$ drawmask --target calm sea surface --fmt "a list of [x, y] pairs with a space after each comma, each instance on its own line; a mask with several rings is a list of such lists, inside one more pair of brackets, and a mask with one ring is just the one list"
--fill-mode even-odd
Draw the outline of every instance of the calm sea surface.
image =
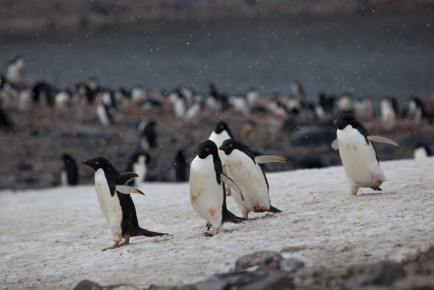
[[378, 99], [383, 96], [395, 96], [403, 100], [412, 95], [418, 95], [424, 99], [434, 92], [434, 14], [401, 15], [375, 15], [367, 16], [351, 15], [327, 17], [292, 17], [276, 20], [259, 20], [247, 19], [213, 22], [200, 21], [180, 22], [162, 22], [152, 26], [120, 27], [108, 29], [86, 30], [75, 33], [36, 33], [26, 36], [0, 37], [0, 72], [4, 72], [7, 62], [19, 52], [25, 56], [27, 79], [31, 82], [42, 80], [64, 87], [69, 84], [87, 80], [91, 76], [97, 77], [102, 85], [112, 88], [119, 86], [128, 87], [139, 84], [148, 89], [171, 89], [181, 84], [191, 86], [199, 91], [207, 92], [209, 82], [215, 83], [219, 89], [230, 94], [241, 93], [251, 87], [256, 87], [264, 94], [280, 93], [289, 94], [291, 81], [298, 80], [303, 84], [309, 99], [316, 99], [319, 92], [334, 93], [350, 92], [357, 96], [364, 95]]

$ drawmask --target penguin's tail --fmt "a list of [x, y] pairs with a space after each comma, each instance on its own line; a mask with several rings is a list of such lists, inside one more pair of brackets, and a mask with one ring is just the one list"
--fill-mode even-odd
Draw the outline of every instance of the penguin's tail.
[[139, 227], [140, 228], [136, 228], [131, 234], [131, 236], [141, 236], [152, 237], [168, 235], [169, 234], [163, 233], [162, 233], [150, 231], [147, 230]]
[[249, 219], [247, 219], [240, 217], [237, 216], [228, 210], [227, 211], [224, 217], [223, 222], [241, 223]]
[[278, 209], [273, 206], [270, 205], [270, 209], [267, 211], [274, 213], [278, 213], [282, 212], [282, 211]]

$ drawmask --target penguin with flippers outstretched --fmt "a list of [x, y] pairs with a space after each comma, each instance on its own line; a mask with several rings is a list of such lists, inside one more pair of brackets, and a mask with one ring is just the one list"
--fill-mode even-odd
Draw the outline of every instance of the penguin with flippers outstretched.
[[[86, 160], [83, 163], [95, 170], [95, 188], [101, 209], [110, 226], [114, 240], [114, 246], [102, 250], [113, 249], [128, 244], [131, 237], [138, 236], [145, 236], [150, 237], [166, 235], [167, 234], [149, 231], [140, 227], [138, 223], [135, 207], [132, 199], [129, 193], [137, 193], [143, 195], [145, 194], [136, 188], [126, 185], [130, 180], [138, 176], [136, 173], [129, 172], [120, 174], [106, 158], [102, 157]], [[124, 240], [121, 244], [122, 237]]]
[[243, 200], [237, 195], [233, 195], [236, 203], [242, 212], [243, 218], [247, 218], [250, 211], [259, 212], [269, 212], [276, 213], [281, 211], [271, 205], [269, 195], [269, 185], [261, 164], [272, 162], [278, 162], [287, 163], [287, 157], [276, 155], [255, 155], [248, 146], [235, 139], [228, 139], [223, 142], [219, 149], [224, 152], [224, 158], [228, 175], [234, 180], [244, 194]]
[[368, 187], [377, 191], [381, 190], [380, 186], [385, 180], [385, 176], [383, 171], [380, 167], [376, 152], [372, 142], [379, 142], [399, 146], [395, 141], [384, 137], [369, 135], [363, 125], [356, 120], [352, 114], [340, 114], [334, 122], [337, 129], [337, 139], [332, 144], [332, 148], [336, 150], [339, 149], [339, 152], [348, 182], [351, 188], [351, 193], [356, 196], [359, 187]]
[[241, 223], [244, 219], [236, 216], [227, 209], [226, 202], [225, 187], [224, 183], [229, 184], [243, 199], [243, 196], [237, 185], [230, 178], [223, 174], [222, 165], [218, 153], [217, 147], [213, 141], [209, 140], [205, 140], [199, 144], [196, 152], [197, 156], [192, 161], [190, 167], [190, 176], [189, 180], [190, 190], [190, 198], [193, 209], [199, 214], [199, 216], [206, 220], [208, 230], [212, 227], [213, 231], [204, 234], [211, 236], [217, 234], [223, 223], [229, 221], [235, 223]]

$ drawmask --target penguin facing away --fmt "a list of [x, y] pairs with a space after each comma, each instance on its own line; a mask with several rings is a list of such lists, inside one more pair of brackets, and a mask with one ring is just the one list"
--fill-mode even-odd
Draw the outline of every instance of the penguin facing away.
[[[129, 193], [136, 193], [144, 195], [141, 191], [133, 187], [126, 185], [130, 180], [137, 176], [137, 174], [130, 172], [120, 174], [106, 158], [102, 157], [87, 160], [82, 163], [95, 170], [95, 188], [101, 209], [110, 226], [114, 241], [114, 246], [102, 250], [114, 249], [122, 246], [128, 244], [131, 237], [142, 236], [152, 237], [166, 235], [168, 234], [149, 231], [140, 227], [138, 223], [135, 207], [132, 199]], [[122, 237], [124, 240], [122, 243]]]
[[271, 162], [278, 162], [287, 163], [287, 157], [276, 155], [261, 155], [255, 156], [248, 146], [235, 139], [228, 139], [223, 142], [219, 149], [224, 152], [224, 157], [228, 175], [234, 180], [244, 194], [244, 200], [238, 195], [233, 195], [234, 199], [242, 214], [245, 219], [251, 211], [258, 212], [269, 212], [276, 213], [281, 211], [270, 204], [269, 191], [269, 185], [264, 172], [260, 164]]
[[63, 167], [61, 171], [61, 181], [63, 186], [73, 186], [78, 184], [78, 176], [79, 178], [77, 164], [73, 158], [68, 154], [64, 154], [62, 157], [63, 165]]
[[377, 191], [382, 191], [380, 187], [385, 180], [385, 175], [379, 164], [375, 149], [372, 142], [379, 142], [399, 146], [395, 141], [384, 137], [369, 135], [363, 125], [356, 120], [352, 114], [345, 113], [339, 115], [334, 124], [337, 129], [337, 140], [333, 141], [332, 148], [336, 150], [339, 149], [339, 153], [341, 158], [348, 184], [350, 185], [352, 195], [357, 195], [357, 192], [360, 187], [369, 187]]
[[222, 165], [218, 153], [217, 147], [213, 141], [209, 140], [205, 140], [199, 144], [196, 152], [197, 156], [192, 161], [190, 167], [190, 176], [189, 180], [190, 190], [190, 199], [193, 209], [197, 212], [199, 216], [206, 220], [207, 224], [206, 226], [208, 230], [212, 227], [214, 229], [210, 232], [206, 232], [205, 235], [212, 236], [217, 234], [223, 223], [229, 221], [235, 223], [241, 223], [244, 219], [236, 216], [227, 209], [226, 202], [225, 187], [224, 183], [229, 184], [233, 189], [237, 190], [243, 200], [243, 196], [237, 185], [230, 178], [223, 174]]

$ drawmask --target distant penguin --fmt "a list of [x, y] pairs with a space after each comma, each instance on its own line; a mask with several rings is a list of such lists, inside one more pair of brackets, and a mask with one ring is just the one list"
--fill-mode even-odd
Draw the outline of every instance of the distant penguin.
[[392, 98], [383, 98], [380, 102], [380, 117], [383, 128], [385, 130], [389, 131], [394, 129], [395, 128], [398, 115], [398, 110], [397, 103], [396, 99]]
[[133, 185], [138, 187], [142, 185], [146, 180], [146, 178], [148, 171], [148, 164], [150, 163], [151, 159], [150, 155], [144, 152], [137, 152], [132, 155], [129, 159], [127, 165], [126, 171], [129, 172], [133, 172], [137, 174], [138, 176], [139, 177], [135, 178], [128, 183], [128, 185]]
[[241, 211], [243, 218], [247, 218], [250, 211], [259, 212], [271, 212], [276, 213], [281, 211], [271, 205], [269, 195], [269, 185], [263, 169], [260, 164], [271, 162], [282, 162], [286, 164], [287, 160], [284, 156], [270, 155], [254, 155], [248, 146], [234, 139], [228, 139], [223, 142], [219, 149], [224, 152], [224, 158], [228, 175], [239, 187], [244, 194], [243, 199], [238, 195], [233, 195], [235, 201]]
[[353, 103], [354, 116], [358, 119], [364, 121], [368, 121], [372, 119], [374, 115], [374, 110], [372, 102], [368, 97], [361, 97], [354, 100]]
[[61, 181], [63, 186], [74, 186], [78, 184], [79, 175], [78, 172], [78, 167], [76, 162], [69, 154], [65, 154], [62, 156], [63, 166], [61, 170]]
[[109, 106], [102, 103], [97, 106], [96, 111], [97, 116], [101, 124], [106, 127], [110, 126], [113, 123], [114, 117], [111, 111]]
[[412, 122], [416, 124], [419, 124], [425, 116], [424, 108], [424, 104], [423, 103], [419, 98], [415, 97], [411, 97], [408, 102], [408, 108], [407, 113], [408, 119]]
[[174, 175], [173, 173], [174, 179], [174, 181], [178, 182], [182, 182], [187, 181], [187, 163], [183, 150], [178, 150], [175, 156], [173, 165]]
[[430, 148], [425, 144], [418, 144], [415, 148], [413, 154], [413, 156], [415, 160], [424, 159], [429, 157], [432, 156], [432, 152]]
[[[213, 131], [211, 133], [208, 139], [213, 141], [216, 145], [218, 147], [222, 145], [224, 141], [228, 139], [232, 139], [234, 137], [230, 129], [228, 124], [224, 121], [222, 120], [218, 120], [214, 125]], [[223, 159], [224, 153], [220, 151], [218, 153], [223, 165], [224, 165], [224, 163]]]
[[385, 137], [369, 135], [364, 127], [356, 120], [352, 114], [340, 114], [334, 123], [337, 129], [337, 139], [332, 144], [332, 148], [336, 150], [338, 149], [348, 182], [351, 189], [351, 194], [356, 195], [359, 187], [369, 187], [377, 191], [381, 190], [380, 187], [385, 180], [385, 176], [381, 168], [372, 142], [380, 142], [400, 146], [395, 142]]
[[190, 176], [189, 180], [190, 190], [190, 199], [193, 209], [207, 222], [206, 226], [208, 230], [212, 227], [213, 231], [204, 234], [211, 236], [217, 234], [223, 223], [229, 221], [235, 223], [239, 223], [245, 220], [236, 216], [228, 210], [226, 204], [225, 183], [230, 184], [242, 197], [242, 194], [238, 187], [230, 178], [223, 174], [222, 165], [218, 153], [217, 147], [213, 141], [209, 140], [205, 140], [200, 143], [197, 148], [197, 155], [190, 164]]
[[26, 82], [24, 77], [25, 71], [25, 63], [24, 58], [23, 56], [19, 54], [12, 60], [8, 63], [5, 76], [8, 82], [13, 85], [18, 87], [22, 87], [26, 85]]
[[54, 103], [54, 101], [56, 93], [56, 89], [54, 88], [49, 84], [45, 82], [38, 82], [33, 86], [32, 91], [33, 101], [38, 104], [52, 106]]
[[14, 128], [14, 124], [7, 114], [0, 105], [0, 128], [4, 128], [8, 130], [12, 130]]
[[327, 96], [325, 93], [321, 92], [318, 97], [318, 103], [316, 104], [314, 109], [316, 118], [321, 122], [325, 122], [329, 120], [332, 116], [334, 109], [335, 101], [335, 97], [333, 96]]
[[183, 118], [186, 113], [188, 105], [185, 96], [178, 90], [173, 91], [168, 97], [169, 101], [173, 104], [173, 108], [175, 116], [179, 118]]
[[137, 128], [140, 137], [143, 150], [148, 150], [156, 148], [157, 144], [157, 136], [155, 126], [156, 125], [155, 121], [151, 120], [147, 122], [142, 120], [138, 123]]
[[338, 113], [351, 113], [353, 112], [352, 101], [352, 95], [348, 93], [343, 93], [338, 99], [336, 103], [336, 108]]
[[[109, 223], [114, 240], [114, 246], [102, 250], [118, 248], [129, 243], [129, 238], [137, 236], [144, 236], [151, 237], [167, 235], [163, 233], [154, 232], [144, 229], [139, 226], [135, 208], [133, 201], [129, 193], [136, 193], [144, 195], [141, 191], [125, 184], [138, 175], [130, 172], [120, 174], [107, 159], [102, 156], [82, 162], [86, 165], [95, 170], [95, 188], [100, 206], [106, 219]], [[122, 243], [122, 237], [124, 240]]]

